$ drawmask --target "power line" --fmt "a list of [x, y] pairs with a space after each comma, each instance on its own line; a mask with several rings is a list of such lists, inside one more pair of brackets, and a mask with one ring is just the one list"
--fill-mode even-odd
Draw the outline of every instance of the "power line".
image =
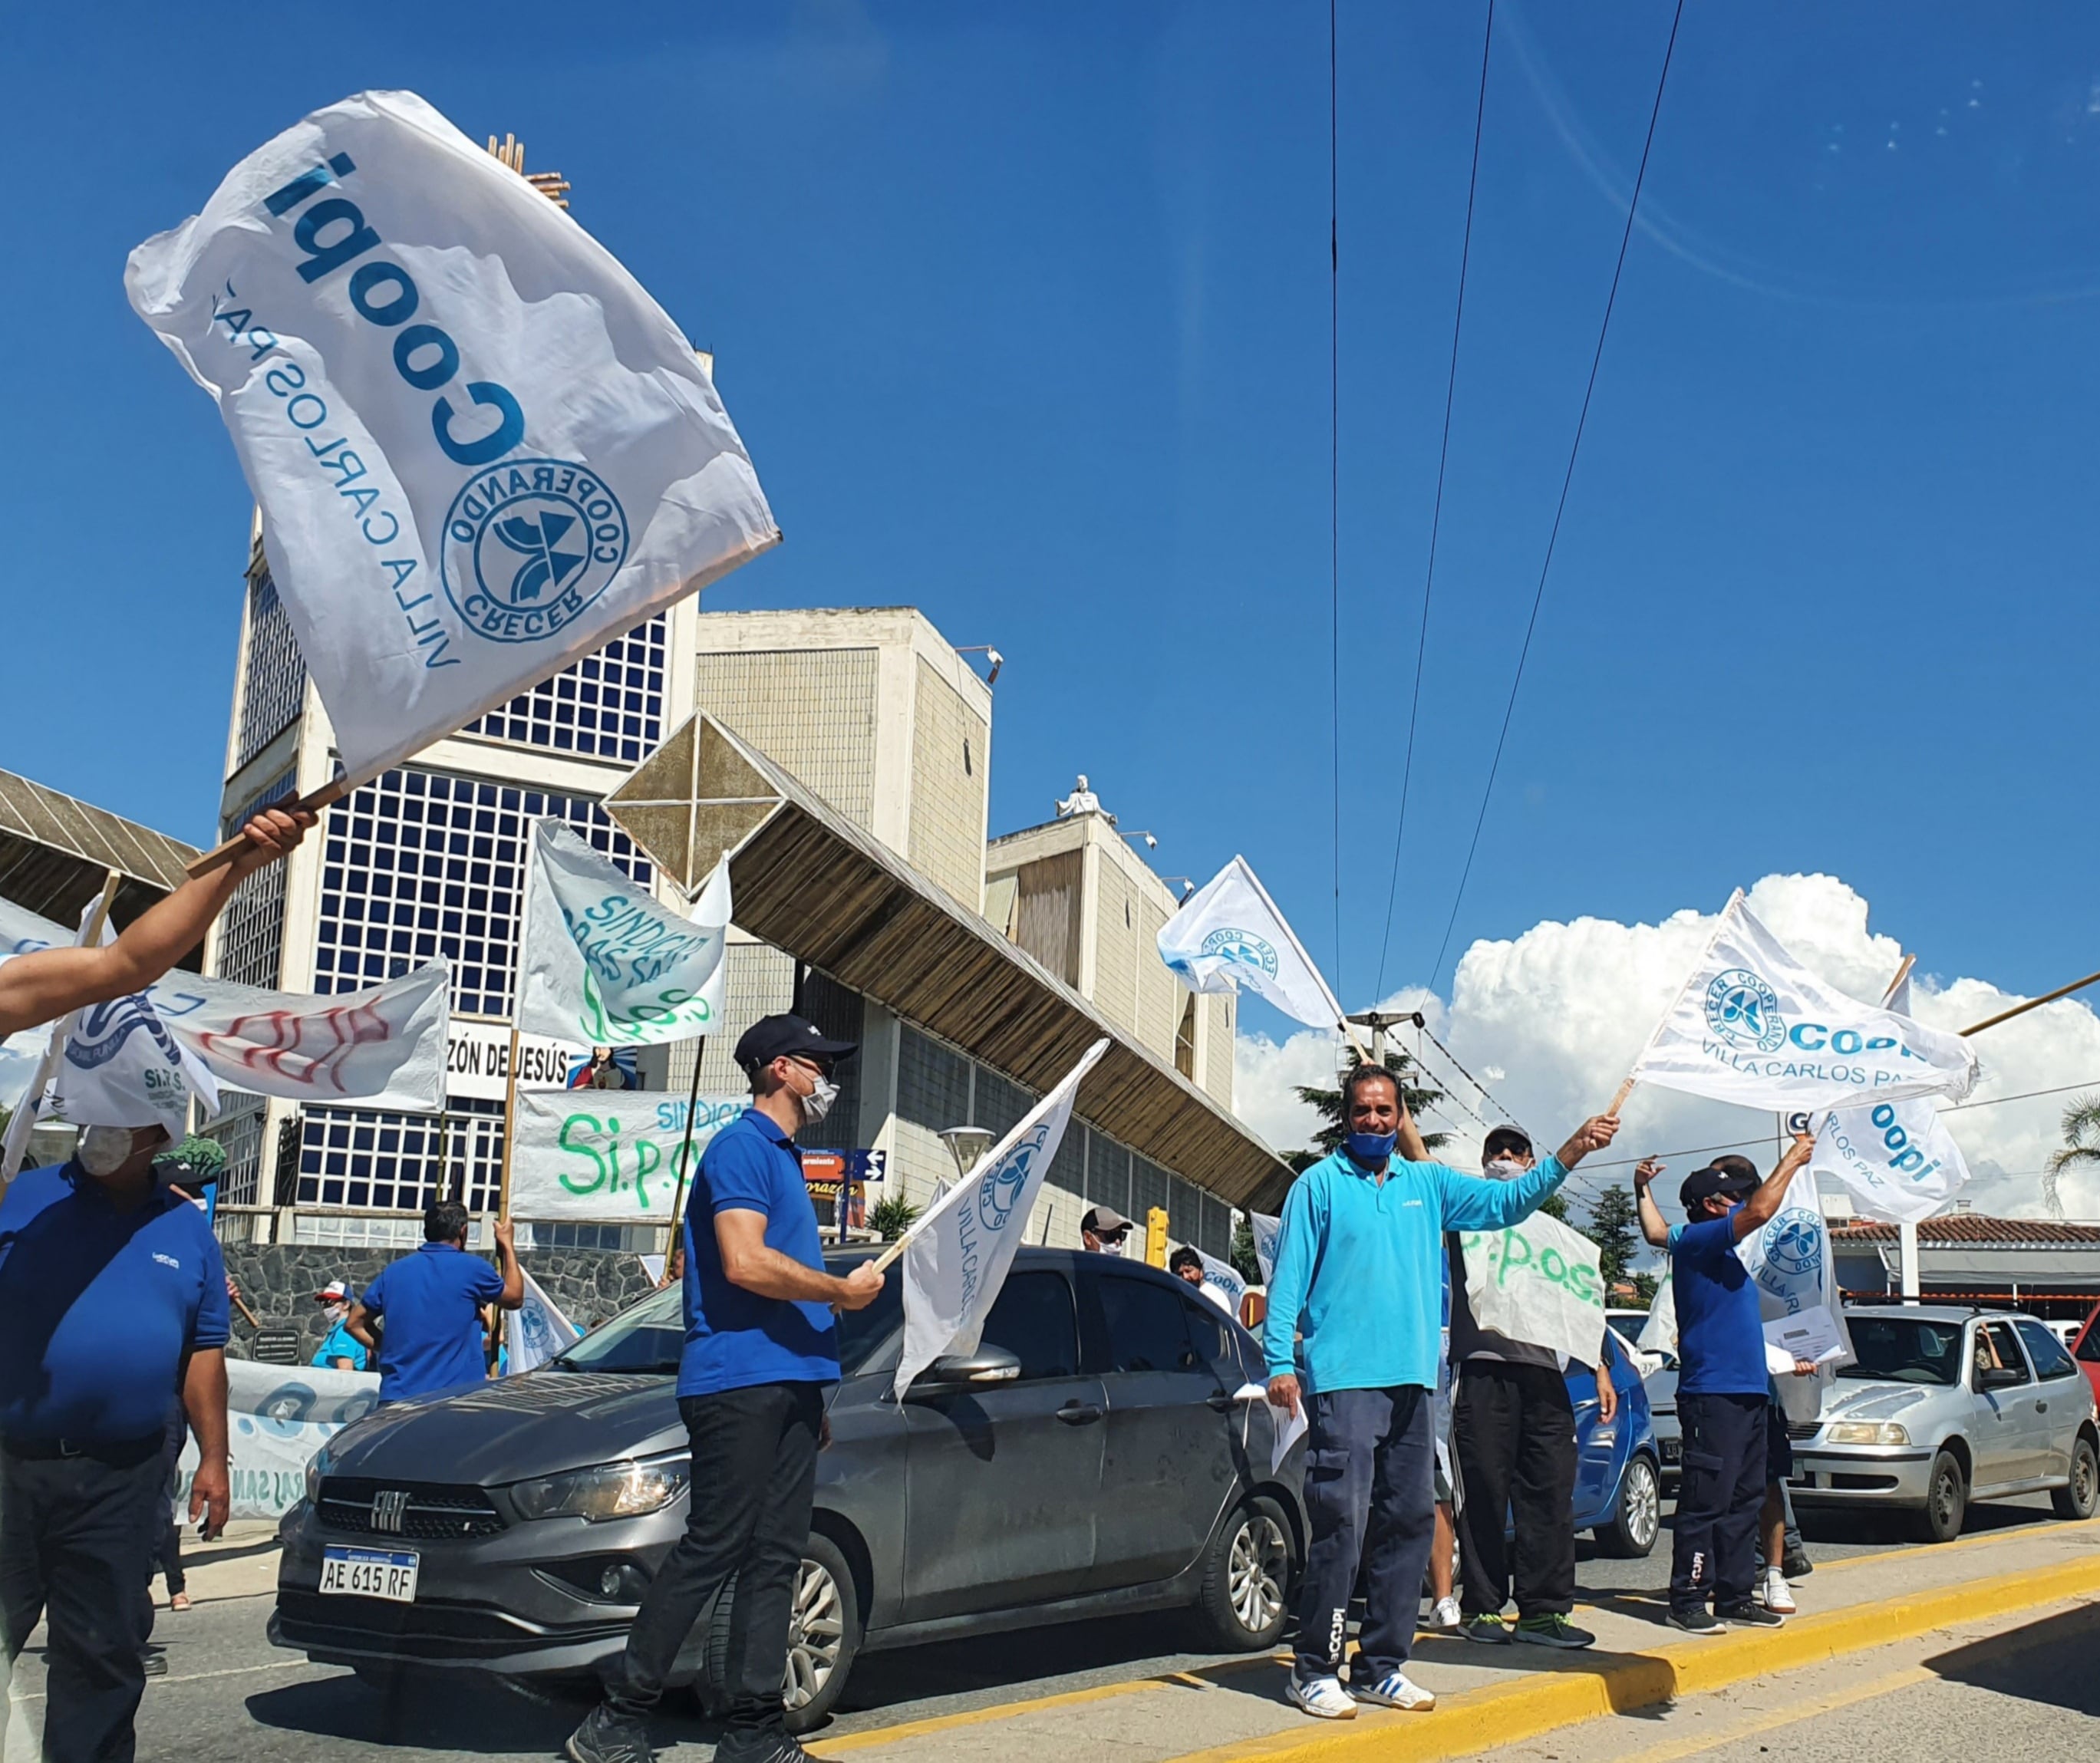
[[1338, 994], [1343, 989], [1341, 888], [1342, 882], [1340, 778], [1340, 651], [1339, 605], [1339, 134], [1337, 0], [1330, 0], [1330, 703], [1332, 719], [1332, 766], [1334, 884], [1333, 906], [1335, 985]]
[[1455, 384], [1476, 194], [1493, 17], [1493, 0], [1489, 0], [1480, 64], [1476, 120], [1454, 319], [1420, 621], [1386, 922], [1374, 998], [1383, 996], [1384, 973], [1389, 954], [1426, 652], [1426, 645], [1455, 393]]
[[1532, 606], [1481, 803], [1449, 918], [1428, 984], [1433, 988], [1448, 949], [1474, 862], [1529, 656], [1584, 433], [1627, 253], [1683, 11], [1683, 0], [1677, 2], [1598, 338]]

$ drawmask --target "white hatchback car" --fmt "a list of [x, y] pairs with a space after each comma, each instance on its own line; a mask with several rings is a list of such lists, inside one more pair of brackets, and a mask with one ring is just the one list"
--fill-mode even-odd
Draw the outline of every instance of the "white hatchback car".
[[1968, 1502], [2048, 1491], [2060, 1517], [2085, 1518], [2100, 1509], [2100, 1437], [2093, 1389], [2054, 1333], [2034, 1317], [1948, 1307], [1897, 1306], [1846, 1310], [1846, 1317], [1857, 1360], [1840, 1369], [1814, 1423], [1789, 1428], [1795, 1466], [1789, 1483], [1797, 1505], [1899, 1508], [1912, 1511], [1923, 1536], [1937, 1542], [1959, 1534]]

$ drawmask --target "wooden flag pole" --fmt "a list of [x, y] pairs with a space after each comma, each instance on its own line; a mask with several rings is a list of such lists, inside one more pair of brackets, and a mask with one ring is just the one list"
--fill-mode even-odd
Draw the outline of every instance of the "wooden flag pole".
[[505, 1134], [500, 1179], [499, 1222], [508, 1222], [511, 1213], [511, 1177], [514, 1156], [519, 1034], [514, 1021], [510, 1034], [504, 1117]]
[[2087, 987], [2100, 982], [2100, 972], [2097, 972], [2050, 992], [2015, 1006], [1959, 1031], [1963, 1037], [1971, 1036]]
[[666, 1245], [667, 1260], [677, 1249], [695, 1120], [701, 1066], [707, 1037], [697, 1037], [685, 1131], [677, 1158], [677, 1175]]
[[232, 1294], [232, 1300], [251, 1327], [259, 1330], [262, 1326], [261, 1320], [238, 1293]]
[[[271, 804], [267, 806], [318, 813], [347, 796], [351, 787], [346, 777], [338, 777], [288, 804]], [[193, 860], [187, 867], [186, 875], [197, 879], [227, 862], [246, 847], [245, 837], [237, 831], [234, 836]]]

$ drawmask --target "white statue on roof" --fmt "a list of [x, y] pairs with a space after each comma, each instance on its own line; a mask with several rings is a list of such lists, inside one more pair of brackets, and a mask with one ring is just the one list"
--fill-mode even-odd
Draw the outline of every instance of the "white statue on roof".
[[1057, 801], [1056, 810], [1057, 818], [1067, 818], [1085, 813], [1102, 812], [1099, 797], [1089, 789], [1088, 775], [1082, 774], [1078, 775], [1074, 791], [1067, 797]]

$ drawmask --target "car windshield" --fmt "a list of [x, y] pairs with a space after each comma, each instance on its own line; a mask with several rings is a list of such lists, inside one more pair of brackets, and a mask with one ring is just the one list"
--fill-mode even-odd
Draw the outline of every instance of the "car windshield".
[[[682, 1292], [674, 1287], [651, 1294], [584, 1338], [549, 1363], [555, 1370], [572, 1372], [673, 1374], [678, 1370], [684, 1337]], [[876, 1302], [859, 1311], [841, 1313], [837, 1318], [841, 1365], [844, 1374], [854, 1375], [895, 1329], [902, 1316], [901, 1281], [893, 1274]], [[832, 1272], [843, 1272], [849, 1263], [833, 1263]]]
[[1960, 1323], [1912, 1318], [1851, 1316], [1846, 1318], [1856, 1360], [1838, 1370], [1838, 1377], [1952, 1386], [1958, 1380], [1962, 1331]]

